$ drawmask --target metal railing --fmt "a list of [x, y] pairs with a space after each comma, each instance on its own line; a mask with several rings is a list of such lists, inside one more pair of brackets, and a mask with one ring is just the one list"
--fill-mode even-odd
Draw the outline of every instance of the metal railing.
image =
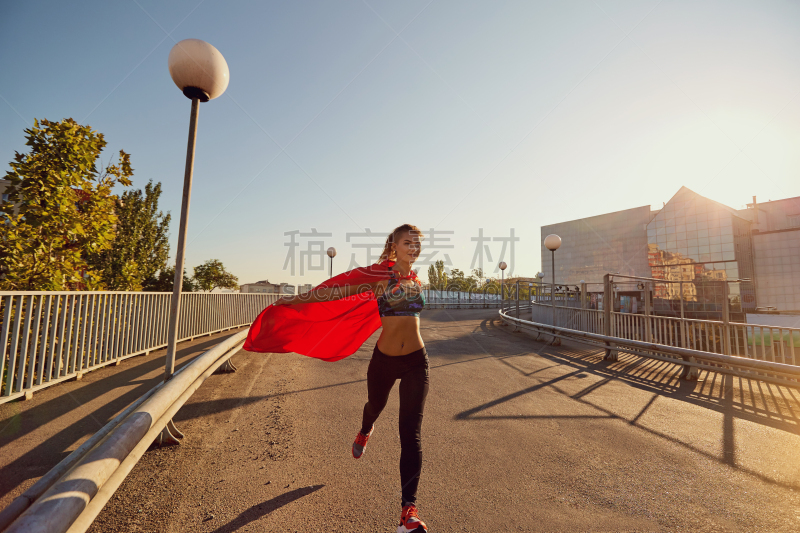
[[0, 512], [0, 531], [10, 533], [82, 533], [86, 531], [147, 449], [171, 423], [172, 418], [203, 382], [229, 360], [231, 356], [242, 348], [247, 332], [243, 331], [233, 335], [197, 357], [174, 374], [169, 381], [160, 383], [133, 403]]
[[443, 290], [425, 289], [426, 307], [430, 309], [441, 308], [496, 308], [501, 306], [501, 298], [500, 294], [489, 292], [485, 289], [477, 289], [469, 291], [457, 291]]
[[[800, 328], [779, 327], [766, 325], [708, 320], [611, 312], [611, 337], [647, 342], [720, 354], [800, 366]], [[556, 306], [556, 324], [552, 320], [552, 306], [532, 301], [531, 320], [540, 324], [557, 326], [592, 333], [603, 334], [605, 330], [605, 312], [596, 310], [571, 308]]]
[[[86, 372], [161, 348], [166, 347], [170, 293], [122, 292], [0, 292], [0, 404], [69, 379], [79, 378]], [[277, 299], [280, 294], [186, 293], [181, 296], [180, 319], [178, 329], [179, 341], [249, 325], [259, 312]]]
[[[576, 329], [579, 325], [582, 311], [569, 308], [560, 308], [569, 311], [579, 311], [571, 316], [578, 319], [568, 326], [561, 324], [554, 326], [520, 318], [521, 313], [511, 307], [498, 312], [504, 323], [540, 336], [563, 339], [568, 339], [605, 349], [607, 360], [616, 360], [616, 353], [621, 352], [670, 362], [684, 366], [683, 378], [695, 374], [700, 369], [793, 387], [800, 387], [800, 366], [753, 355], [731, 355], [699, 349], [667, 345], [656, 342], [608, 335]], [[551, 307], [533, 303], [531, 312], [536, 316], [536, 307], [546, 307], [551, 313]], [[765, 326], [741, 325], [758, 328]], [[665, 322], [664, 327], [671, 327]], [[620, 323], [619, 318], [615, 322]]]

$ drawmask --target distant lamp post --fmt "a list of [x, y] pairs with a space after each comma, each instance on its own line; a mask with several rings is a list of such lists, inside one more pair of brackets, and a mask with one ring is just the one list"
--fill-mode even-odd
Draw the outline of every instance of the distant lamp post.
[[538, 279], [539, 288], [538, 293], [538, 300], [541, 300], [542, 289], [543, 279], [545, 275], [543, 272], [539, 272], [535, 275]]
[[556, 250], [561, 246], [562, 240], [558, 235], [552, 234], [545, 237], [544, 244], [547, 249], [551, 251], [552, 278], [551, 295], [553, 326], [556, 327], [556, 316], [555, 293], [555, 270], [554, 255]]
[[501, 272], [501, 309], [505, 308], [504, 307], [504, 272], [508, 265], [504, 262], [500, 262], [498, 266], [500, 268]]
[[336, 249], [333, 247], [329, 247], [327, 251], [327, 254], [330, 259], [330, 273], [329, 277], [333, 278], [332, 273], [332, 261], [333, 259], [336, 255]]
[[224, 57], [213, 45], [197, 39], [187, 39], [177, 43], [170, 52], [168, 59], [168, 66], [171, 77], [183, 94], [192, 101], [182, 201], [173, 290], [170, 309], [165, 377], [165, 381], [170, 379], [174, 373], [175, 365], [175, 355], [178, 332], [177, 327], [179, 316], [185, 254], [185, 238], [188, 220], [196, 141], [197, 122], [200, 102], [206, 102], [223, 94], [229, 84], [229, 69]]

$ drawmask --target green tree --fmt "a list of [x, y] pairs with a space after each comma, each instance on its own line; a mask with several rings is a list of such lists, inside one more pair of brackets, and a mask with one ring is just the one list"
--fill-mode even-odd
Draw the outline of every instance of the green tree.
[[[149, 292], [173, 292], [175, 271], [174, 267], [167, 267], [161, 270], [153, 277], [145, 280], [143, 284], [143, 290]], [[195, 281], [189, 277], [184, 267], [182, 288], [182, 292], [195, 292]]]
[[467, 277], [463, 271], [455, 268], [451, 270], [449, 285], [449, 289], [468, 292], [476, 288], [477, 286], [476, 280], [472, 277]]
[[429, 266], [428, 273], [428, 280], [431, 288], [439, 290], [445, 290], [448, 284], [448, 276], [444, 268], [444, 262], [440, 260]]
[[449, 279], [448, 287], [447, 288], [451, 290], [462, 290], [462, 286], [466, 283], [465, 282], [464, 272], [459, 269], [453, 268], [451, 272]]
[[86, 258], [109, 248], [113, 241], [117, 218], [114, 210], [116, 198], [111, 191], [116, 184], [130, 186], [133, 172], [128, 154], [120, 150], [118, 163], [99, 170], [96, 163], [106, 143], [103, 135], [69, 118], [58, 122], [34, 120], [34, 127], [25, 130], [29, 152], [25, 154], [17, 152], [5, 177], [11, 183], [8, 189], [9, 201], [0, 206], [0, 212], [5, 213], [5, 228], [0, 240], [0, 290], [63, 290], [80, 283], [88, 289], [102, 288], [101, 276], [86, 263]]
[[480, 287], [484, 284], [485, 276], [484, 272], [482, 268], [473, 269], [470, 277], [469, 278], [474, 284], [475, 287]]
[[428, 284], [431, 289], [436, 289], [438, 285], [438, 275], [434, 265], [430, 264], [428, 270]]
[[194, 278], [197, 288], [204, 291], [211, 291], [215, 288], [220, 288], [235, 289], [239, 288], [237, 277], [226, 271], [220, 260], [212, 259], [207, 261], [199, 266], [194, 268]]
[[141, 290], [145, 283], [156, 284], [156, 274], [166, 268], [169, 251], [168, 234], [171, 217], [168, 212], [165, 216], [157, 207], [162, 191], [160, 182], [154, 185], [150, 180], [143, 190], [126, 191], [116, 202], [116, 212], [118, 219], [116, 226], [116, 237], [111, 247], [91, 256], [88, 261], [95, 271], [100, 272], [102, 283], [109, 290]]

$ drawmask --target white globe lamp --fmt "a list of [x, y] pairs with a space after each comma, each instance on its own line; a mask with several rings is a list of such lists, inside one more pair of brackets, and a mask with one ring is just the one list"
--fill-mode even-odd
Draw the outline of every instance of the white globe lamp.
[[168, 66], [171, 77], [180, 90], [190, 99], [198, 98], [202, 103], [216, 98], [223, 94], [229, 83], [229, 69], [227, 63], [222, 55], [213, 45], [198, 39], [186, 39], [177, 43], [170, 52], [168, 59]]
[[335, 248], [330, 246], [327, 250], [327, 254], [330, 259], [329, 264], [330, 262], [330, 273], [329, 277], [332, 277], [332, 261], [336, 254], [337, 253]]
[[551, 234], [546, 237], [544, 241], [545, 247], [552, 252], [558, 249], [561, 245], [562, 241], [560, 237], [555, 234]]
[[226, 90], [229, 82], [229, 71], [227, 63], [221, 53], [213, 45], [198, 39], [187, 39], [177, 43], [170, 52], [168, 58], [168, 69], [174, 82], [187, 98], [192, 100], [180, 220], [179, 227], [173, 290], [170, 307], [165, 375], [166, 382], [174, 375], [181, 292], [185, 254], [185, 246], [194, 162], [199, 104], [218, 97]]
[[555, 251], [561, 246], [562, 240], [557, 234], [551, 234], [544, 238], [544, 244], [547, 249], [551, 251], [552, 282], [551, 287], [552, 318], [554, 328], [556, 325], [556, 316], [555, 293], [555, 266], [554, 257]]
[[505, 293], [504, 290], [504, 272], [507, 267], [507, 266], [506, 262], [500, 262], [498, 266], [501, 271], [501, 309], [503, 309], [503, 302]]

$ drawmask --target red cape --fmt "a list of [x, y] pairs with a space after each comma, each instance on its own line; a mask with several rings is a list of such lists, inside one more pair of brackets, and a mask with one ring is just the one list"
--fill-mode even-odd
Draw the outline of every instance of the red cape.
[[[263, 310], [250, 327], [243, 350], [266, 353], [286, 353], [293, 352], [331, 362], [340, 360], [354, 353], [381, 325], [375, 294], [370, 290], [357, 295], [328, 302], [303, 303], [287, 306], [270, 306]], [[389, 270], [395, 262], [385, 261], [368, 267], [352, 270], [333, 277], [314, 289], [369, 284], [390, 278]]]

